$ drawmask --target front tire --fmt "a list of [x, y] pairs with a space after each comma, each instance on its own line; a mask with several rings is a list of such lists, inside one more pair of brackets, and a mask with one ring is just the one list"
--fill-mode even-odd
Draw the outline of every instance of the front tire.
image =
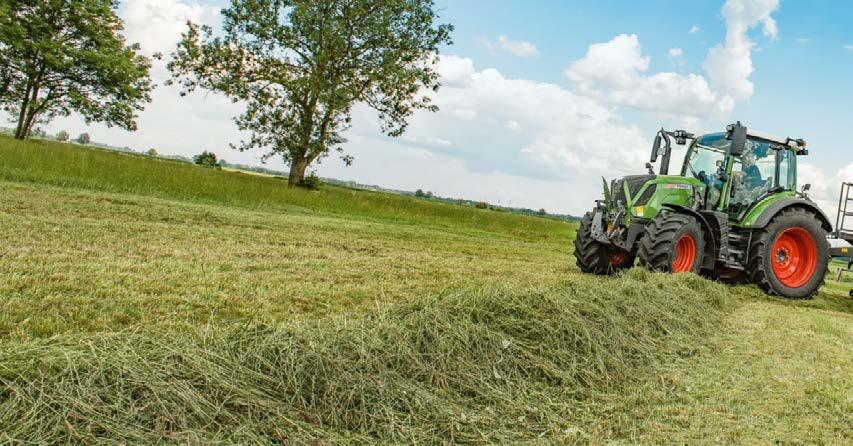
[[775, 217], [765, 228], [757, 230], [750, 252], [748, 267], [751, 281], [759, 286], [765, 293], [795, 299], [810, 299], [817, 293], [824, 280], [829, 260], [829, 245], [826, 238], [827, 233], [815, 216], [803, 209], [794, 208], [784, 211]]
[[639, 254], [640, 263], [652, 270], [675, 273], [688, 272], [698, 273], [702, 265], [704, 253], [704, 239], [699, 222], [692, 216], [670, 212], [666, 213], [661, 212], [647, 225], [644, 234], [640, 243]]
[[632, 267], [636, 257], [635, 252], [629, 252], [598, 242], [593, 238], [591, 229], [593, 216], [589, 212], [584, 215], [579, 225], [574, 242], [574, 253], [577, 265], [582, 272], [600, 275], [608, 275]]

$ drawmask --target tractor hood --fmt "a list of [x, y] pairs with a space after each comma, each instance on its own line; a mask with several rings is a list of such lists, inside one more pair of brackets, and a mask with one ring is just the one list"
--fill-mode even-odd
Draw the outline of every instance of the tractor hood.
[[625, 194], [626, 185], [630, 197], [635, 198], [645, 184], [657, 178], [657, 175], [646, 174], [644, 175], [632, 175], [626, 176], [620, 179], [616, 179], [612, 181], [610, 190], [612, 196], [613, 202], [618, 204], [627, 205], [627, 198]]

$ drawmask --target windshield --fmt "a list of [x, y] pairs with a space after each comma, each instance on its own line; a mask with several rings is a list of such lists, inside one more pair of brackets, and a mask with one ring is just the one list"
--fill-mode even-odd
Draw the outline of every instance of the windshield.
[[701, 171], [708, 177], [715, 176], [717, 172], [717, 162], [723, 160], [726, 152], [731, 143], [730, 140], [726, 140], [724, 132], [701, 136], [689, 150], [684, 168], [681, 175], [686, 176], [690, 175], [698, 178]]

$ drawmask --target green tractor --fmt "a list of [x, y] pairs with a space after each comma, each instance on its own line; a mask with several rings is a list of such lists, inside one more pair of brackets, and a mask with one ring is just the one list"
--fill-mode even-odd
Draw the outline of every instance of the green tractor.
[[[731, 283], [755, 283], [766, 293], [791, 298], [811, 298], [823, 282], [829, 259], [828, 233], [833, 229], [827, 217], [808, 196], [809, 184], [797, 190], [797, 156], [808, 155], [803, 139], [780, 138], [749, 130], [738, 122], [728, 126], [726, 132], [696, 136], [683, 130], [671, 131], [660, 130], [655, 138], [647, 174], [627, 176], [604, 185], [604, 200], [597, 200], [595, 208], [582, 218], [574, 242], [577, 265], [584, 273], [611, 274], [633, 266], [637, 257], [640, 264], [654, 270], [676, 273], [691, 272]], [[680, 145], [688, 145], [679, 175], [668, 174], [673, 140]], [[653, 165], [661, 155], [660, 174], [654, 174]]]

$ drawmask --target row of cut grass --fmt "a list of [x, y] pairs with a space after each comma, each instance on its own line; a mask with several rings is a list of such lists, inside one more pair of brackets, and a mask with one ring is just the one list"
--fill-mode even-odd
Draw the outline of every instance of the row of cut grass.
[[343, 316], [276, 327], [209, 328], [177, 335], [126, 332], [91, 336], [57, 337], [7, 346], [0, 351], [0, 439], [49, 443], [102, 444], [151, 444], [162, 442], [209, 444], [374, 444], [569, 443], [580, 440], [577, 415], [594, 392], [620, 389], [646, 366], [695, 354], [708, 336], [716, 330], [732, 302], [725, 287], [690, 275], [673, 277], [634, 270], [623, 277], [610, 279], [586, 277], [561, 286], [520, 291], [501, 288], [465, 289], [355, 316]]

